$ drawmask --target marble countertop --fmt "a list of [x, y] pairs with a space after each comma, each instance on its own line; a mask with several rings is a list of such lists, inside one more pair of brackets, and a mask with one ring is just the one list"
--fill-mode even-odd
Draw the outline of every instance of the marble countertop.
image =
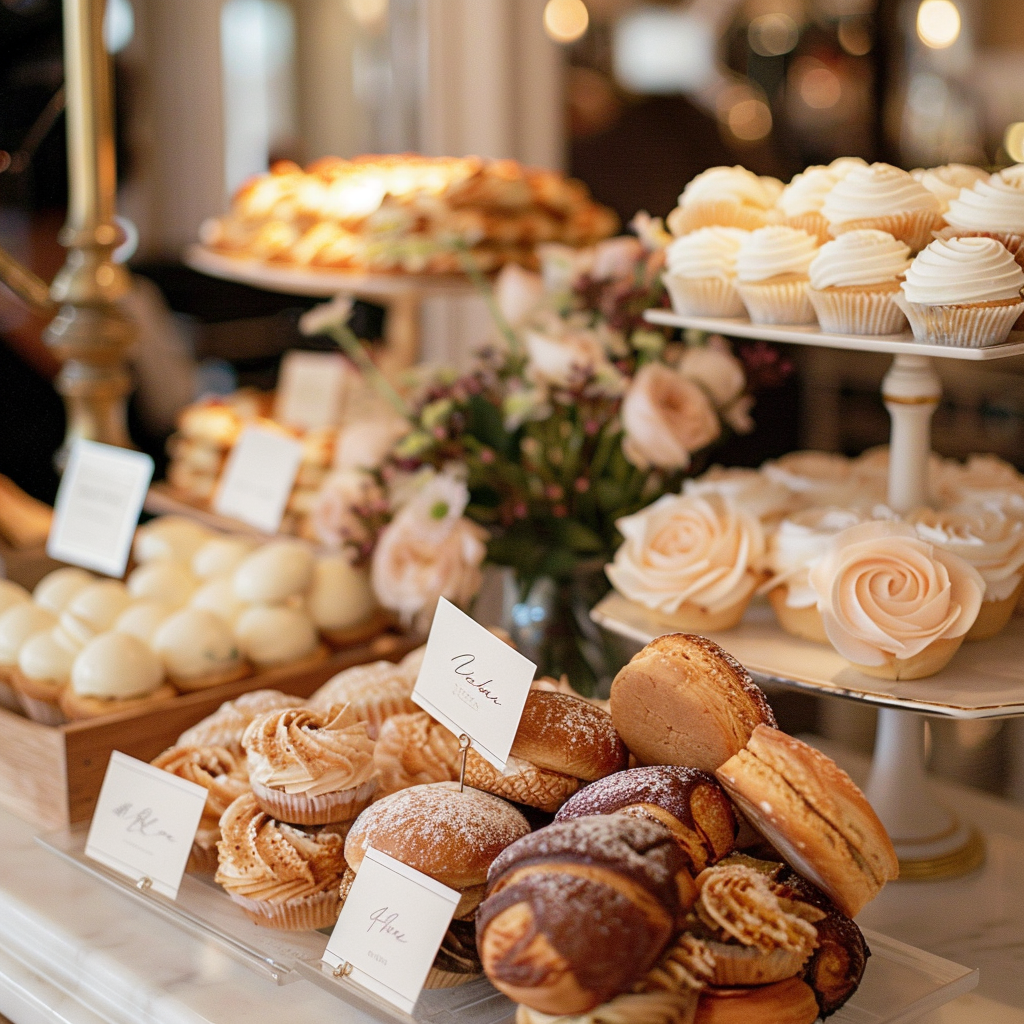
[[[250, 1024], [255, 1021], [295, 1024], [338, 1018], [342, 1007], [335, 997], [304, 980], [280, 987], [227, 956], [216, 944], [194, 937], [34, 843], [36, 828], [0, 809], [0, 1012], [16, 1024]], [[1024, 1024], [1024, 810], [970, 790], [942, 786], [942, 794], [966, 818], [984, 827], [990, 851], [985, 869], [965, 878], [937, 883], [892, 883], [858, 920], [868, 927], [981, 971], [979, 988], [919, 1020], [925, 1024]], [[346, 1024], [369, 1024], [375, 1018], [346, 1005], [342, 1014]], [[856, 777], [863, 764], [839, 756]]]

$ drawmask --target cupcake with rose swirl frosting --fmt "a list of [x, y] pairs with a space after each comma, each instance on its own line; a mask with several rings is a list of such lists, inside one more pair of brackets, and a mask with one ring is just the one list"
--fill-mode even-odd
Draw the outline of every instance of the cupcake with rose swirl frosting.
[[915, 340], [934, 344], [968, 347], [986, 347], [1004, 342], [1024, 307], [1021, 292], [1024, 287], [1024, 272], [1007, 249], [998, 241], [984, 237], [965, 237], [934, 241], [915, 258], [907, 272], [896, 300], [909, 320]]
[[366, 722], [359, 722], [349, 705], [336, 705], [322, 711], [300, 708], [285, 708], [257, 717], [247, 727], [242, 737], [242, 745], [247, 754], [250, 782], [254, 796], [262, 808], [278, 820], [301, 825], [319, 825], [349, 821], [371, 802], [378, 784], [373, 759], [374, 742], [368, 735]]
[[666, 222], [668, 229], [677, 237], [706, 226], [728, 226], [752, 230], [770, 223], [774, 206], [783, 185], [775, 179], [757, 176], [742, 166], [718, 166], [707, 169], [689, 181], [678, 199], [678, 205], [669, 215]]
[[986, 584], [976, 569], [959, 556], [923, 540], [911, 524], [875, 521], [850, 527], [836, 536], [827, 554], [808, 573], [828, 639], [843, 657], [865, 674], [885, 679], [904, 680], [923, 678], [939, 672], [950, 661], [978, 616]]
[[737, 287], [752, 322], [763, 324], [802, 324], [815, 322], [815, 314], [808, 295], [809, 268], [817, 252], [817, 240], [805, 231], [782, 225], [773, 225], [753, 231], [741, 246], [736, 261]]
[[836, 237], [849, 231], [864, 229], [882, 230], [905, 242], [914, 253], [925, 247], [932, 239], [932, 232], [941, 225], [940, 206], [938, 199], [907, 172], [886, 163], [877, 163], [864, 167], [854, 167], [825, 197], [822, 212], [829, 223], [830, 233]]
[[699, 229], [675, 239], [666, 249], [666, 269], [663, 280], [676, 312], [683, 315], [722, 317], [735, 317], [743, 315], [744, 307], [735, 286], [736, 258], [740, 245], [749, 233], [739, 228], [712, 226]]
[[903, 276], [911, 264], [909, 247], [886, 232], [869, 228], [845, 233], [822, 246], [809, 267], [809, 297], [821, 326], [826, 332], [865, 335], [891, 334], [905, 329], [906, 319], [894, 300]]
[[220, 819], [221, 840], [217, 843], [218, 865], [215, 880], [256, 925], [287, 930], [312, 930], [332, 926], [337, 920], [340, 908], [340, 883], [346, 867], [343, 836], [328, 830], [311, 832], [274, 820], [257, 802], [251, 793], [245, 793], [231, 803]]

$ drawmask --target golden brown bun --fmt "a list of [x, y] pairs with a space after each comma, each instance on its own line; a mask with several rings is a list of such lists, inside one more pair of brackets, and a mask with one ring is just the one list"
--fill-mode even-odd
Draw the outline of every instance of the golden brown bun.
[[812, 990], [807, 984], [795, 977], [775, 984], [750, 988], [705, 989], [699, 1000], [694, 1024], [772, 1024], [812, 1024], [818, 1018], [818, 1007]]
[[[489, 874], [488, 894], [477, 915], [477, 943], [486, 974], [495, 986], [515, 1000], [547, 1014], [582, 1013], [632, 988], [657, 962], [696, 892], [681, 852], [664, 827], [619, 815], [583, 817], [549, 826], [514, 843], [496, 859]], [[586, 928], [583, 923], [601, 921], [601, 928]]]
[[860, 790], [830, 758], [806, 744], [779, 731], [761, 726], [755, 729], [746, 748], [723, 764], [715, 774], [741, 810], [799, 873], [823, 890], [847, 916], [853, 917], [879, 892], [886, 881], [898, 877], [898, 863], [890, 838]]
[[60, 693], [58, 702], [61, 710], [71, 721], [92, 719], [125, 711], [135, 711], [163, 703], [177, 696], [177, 692], [171, 684], [164, 683], [151, 693], [142, 697], [121, 699], [113, 698], [100, 698], [80, 695], [74, 691], [71, 685], [67, 685]]
[[367, 848], [371, 846], [450, 887], [462, 891], [484, 884], [492, 861], [510, 844], [529, 833], [529, 825], [520, 812], [501, 799], [468, 787], [461, 793], [456, 782], [415, 786], [379, 800], [361, 813], [347, 836], [345, 847], [345, 860], [357, 873]]
[[556, 815], [556, 822], [594, 814], [627, 813], [654, 819], [668, 828], [688, 859], [691, 870], [696, 873], [725, 856], [733, 849], [737, 828], [737, 822], [728, 797], [712, 775], [697, 769], [671, 765], [633, 768], [607, 777], [586, 787], [567, 801]]
[[630, 660], [617, 675], [611, 688], [611, 712], [615, 727], [639, 763], [685, 765], [711, 772], [742, 748], [757, 724], [775, 726], [775, 719], [768, 701], [744, 668], [715, 643], [703, 637], [685, 634], [669, 634], [654, 640]]
[[610, 715], [581, 697], [543, 690], [530, 690], [511, 750], [512, 755], [531, 762], [541, 768], [589, 781], [594, 781], [624, 768], [627, 763], [628, 751], [615, 729]]
[[579, 780], [571, 776], [540, 768], [530, 762], [512, 759], [508, 762], [505, 773], [500, 772], [474, 750], [470, 749], [467, 753], [465, 784], [511, 801], [551, 813], [557, 811], [568, 798], [579, 789]]

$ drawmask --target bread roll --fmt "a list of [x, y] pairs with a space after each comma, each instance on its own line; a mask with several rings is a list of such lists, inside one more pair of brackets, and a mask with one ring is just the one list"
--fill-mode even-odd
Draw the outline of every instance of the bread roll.
[[667, 827], [679, 844], [695, 874], [727, 855], [733, 848], [737, 830], [737, 823], [729, 799], [714, 777], [701, 770], [679, 766], [647, 766], [617, 773], [588, 786], [568, 800], [556, 814], [556, 822], [594, 814], [627, 813], [655, 820]]
[[670, 764], [690, 766], [712, 772], [742, 748], [757, 725], [775, 726], [775, 719], [768, 701], [744, 668], [718, 645], [703, 637], [686, 634], [669, 634], [654, 640], [630, 660], [617, 675], [611, 688], [611, 710], [614, 726], [640, 764]]
[[795, 977], [775, 984], [745, 988], [705, 989], [698, 1003], [694, 1024], [753, 1024], [764, 1021], [773, 1024], [811, 1024], [818, 1019], [818, 1008], [813, 992], [807, 984]]
[[715, 774], [734, 801], [760, 832], [779, 850], [793, 869], [823, 890], [844, 913], [853, 918], [879, 892], [886, 881], [898, 877], [898, 862], [890, 838], [869, 803], [847, 774], [823, 753], [776, 729], [758, 725], [745, 748], [724, 763]]

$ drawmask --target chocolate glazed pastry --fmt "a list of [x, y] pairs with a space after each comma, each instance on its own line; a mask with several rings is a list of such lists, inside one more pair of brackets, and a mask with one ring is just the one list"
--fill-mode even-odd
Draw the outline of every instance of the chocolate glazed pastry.
[[588, 815], [619, 812], [656, 821], [668, 828], [688, 859], [694, 875], [732, 851], [737, 833], [737, 822], [728, 797], [713, 776], [699, 769], [680, 766], [665, 765], [635, 768], [611, 775], [588, 786], [570, 798], [556, 814], [556, 821], [565, 821]]
[[[497, 857], [488, 875], [488, 893], [477, 914], [477, 942], [485, 972], [495, 986], [514, 999], [546, 1014], [582, 1013], [631, 988], [658, 960], [696, 894], [682, 851], [665, 828], [654, 823], [619, 815], [586, 817], [554, 824], [514, 843]], [[600, 927], [581, 928], [582, 921], [600, 922]]]

